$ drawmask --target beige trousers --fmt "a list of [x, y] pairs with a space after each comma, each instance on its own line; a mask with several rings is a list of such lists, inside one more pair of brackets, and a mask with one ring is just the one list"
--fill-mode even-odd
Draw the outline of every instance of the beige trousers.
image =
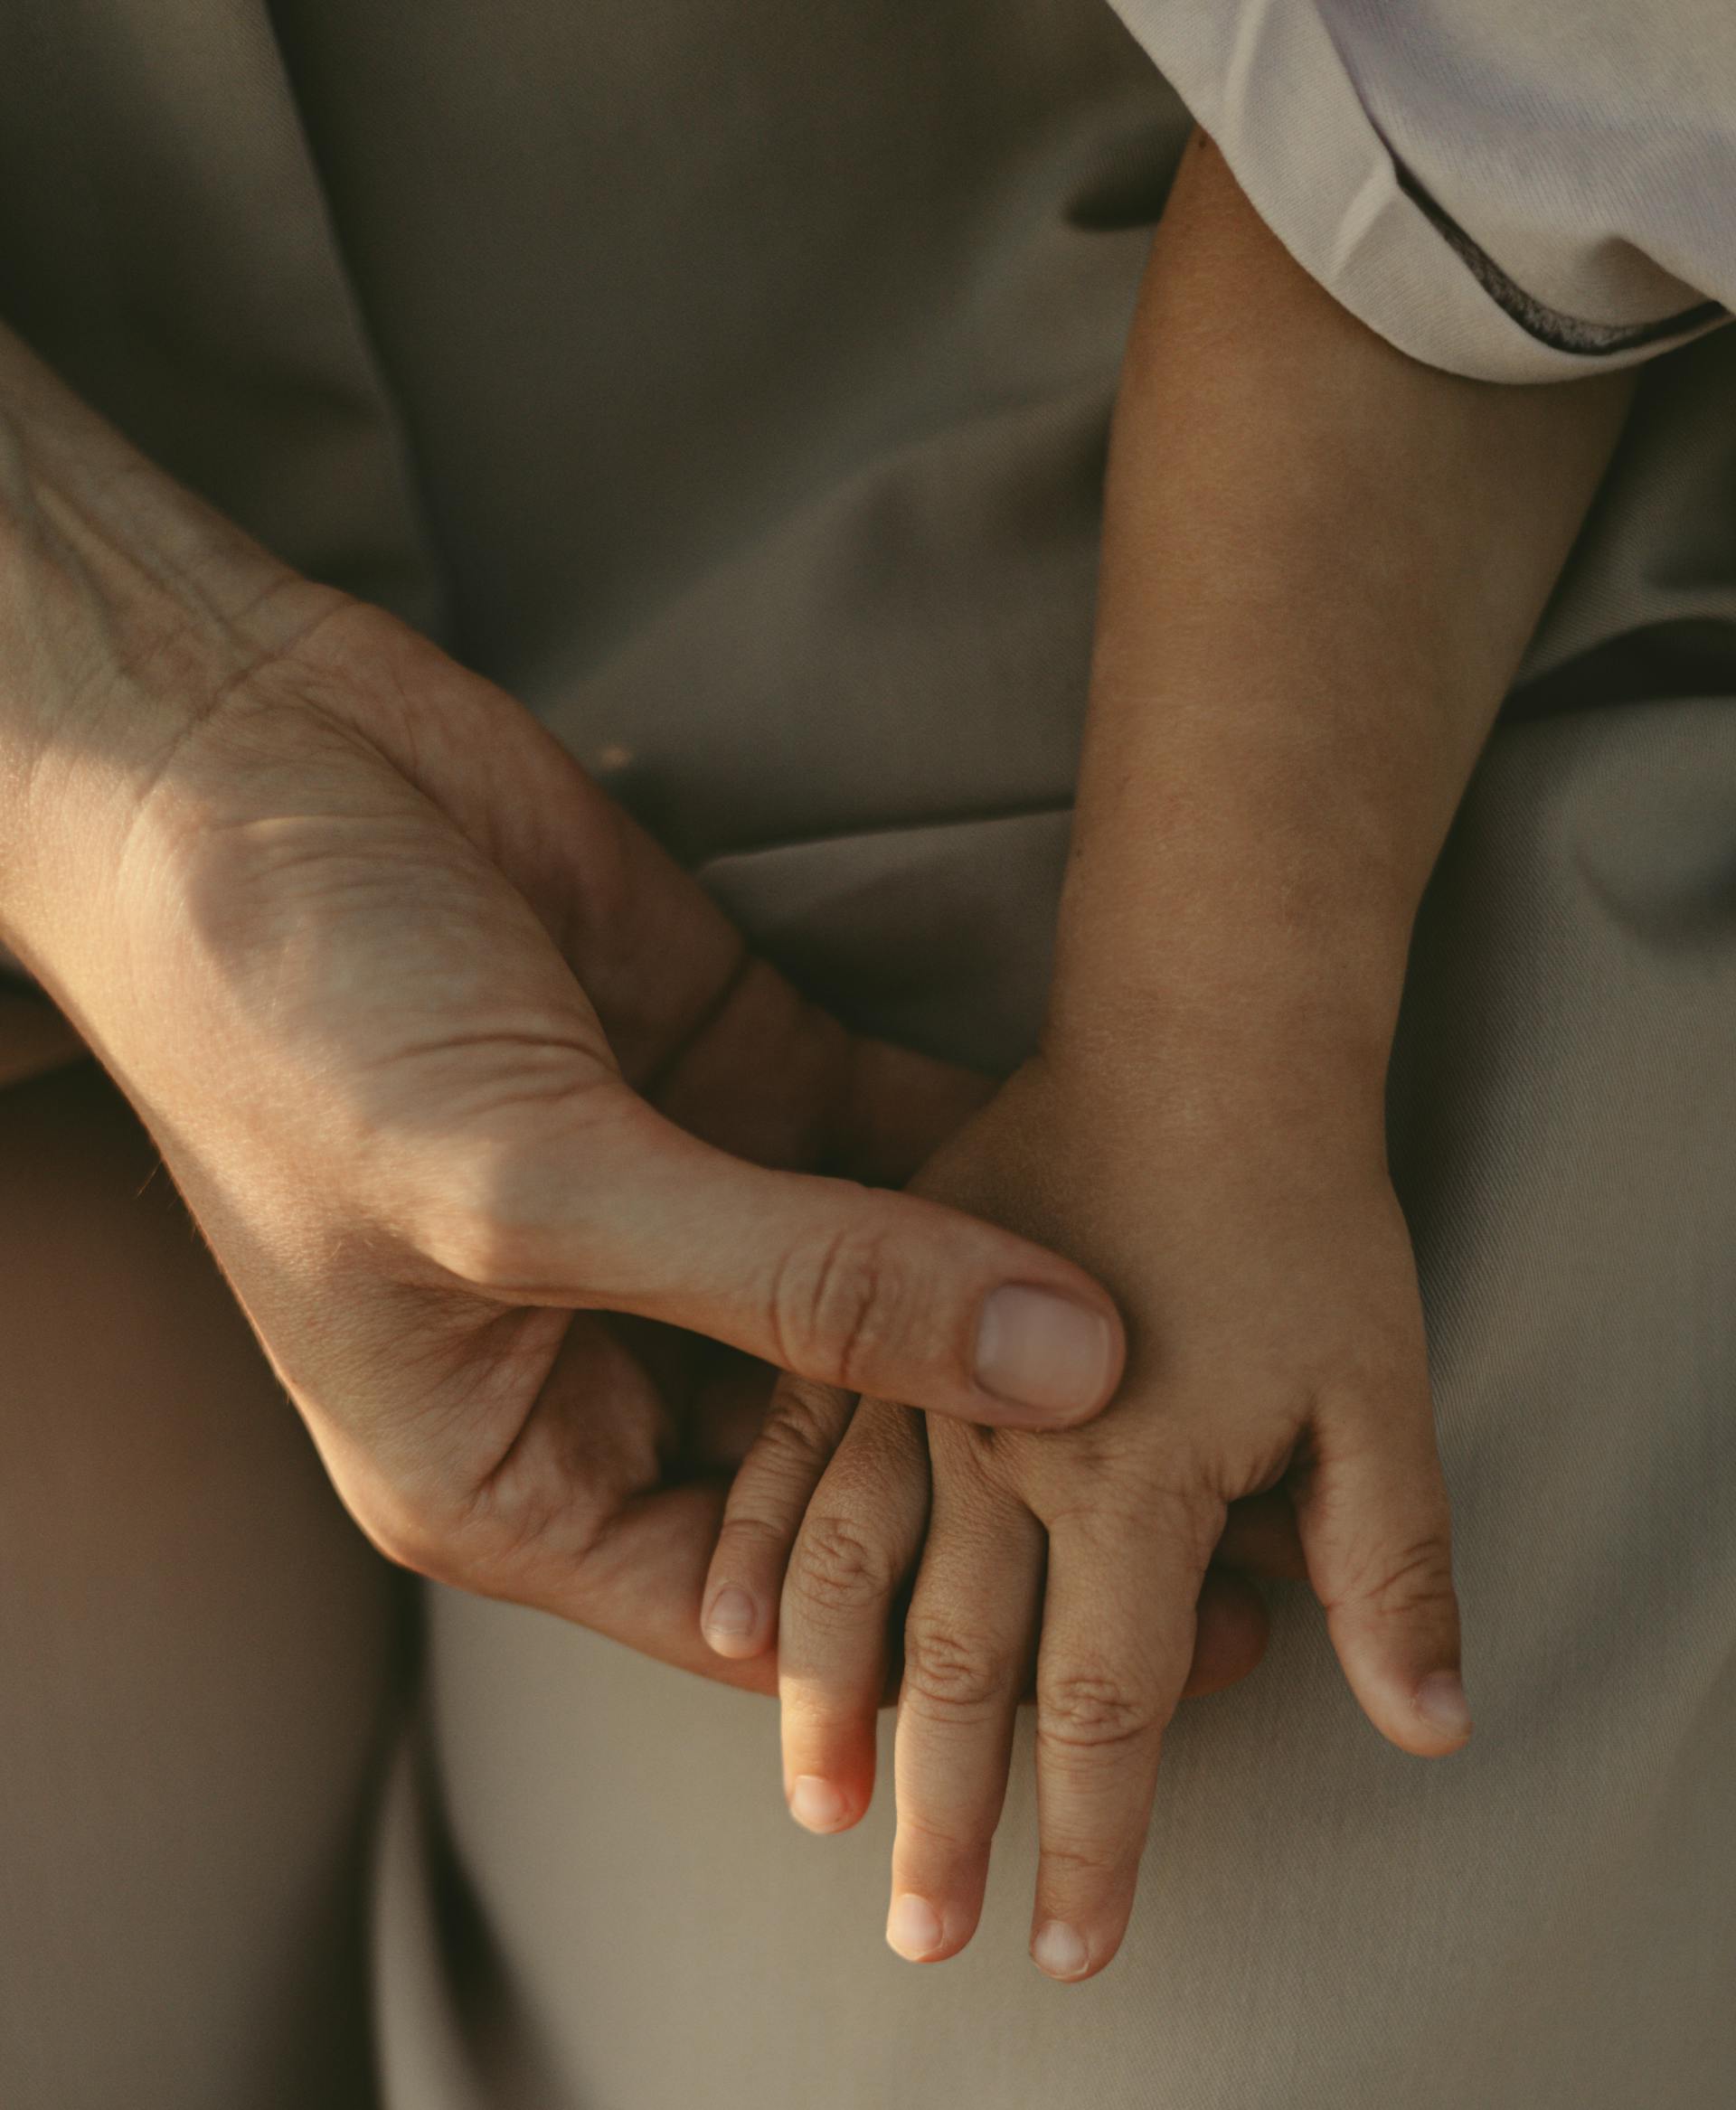
[[0, 2105], [15, 2110], [362, 2110], [373, 2101], [364, 1956], [364, 1841], [379, 1766], [408, 1668], [406, 1588], [355, 1533], [131, 1114], [90, 1061], [0, 1092]]

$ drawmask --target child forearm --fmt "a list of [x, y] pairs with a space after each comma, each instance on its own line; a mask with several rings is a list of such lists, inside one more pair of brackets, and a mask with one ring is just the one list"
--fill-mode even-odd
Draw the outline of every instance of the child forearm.
[[1126, 359], [1111, 453], [1092, 693], [1045, 1055], [1114, 1060], [1118, 1049], [1202, 1101], [1254, 1085], [1376, 1112], [1411, 925], [1422, 890], [1469, 773], [1609, 456], [1631, 391], [1623, 374], [1531, 388], [1467, 381], [1411, 361], [1342, 309], [1295, 264], [1253, 212], [1210, 143], [1196, 136], [1156, 239]]

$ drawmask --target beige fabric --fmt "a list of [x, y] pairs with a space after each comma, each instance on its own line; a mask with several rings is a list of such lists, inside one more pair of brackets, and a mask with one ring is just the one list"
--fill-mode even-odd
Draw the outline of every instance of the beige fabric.
[[29, 2110], [368, 2110], [372, 2036], [363, 1981], [363, 1844], [404, 1661], [405, 1588], [354, 1531], [136, 1122], [94, 1064], [0, 1093], [0, 2105]]
[[[1649, 369], [1634, 431], [1538, 639], [1429, 902], [1393, 1097], [1395, 1148], [1420, 1241], [1460, 1542], [1477, 1742], [1444, 1766], [1404, 1760], [1355, 1717], [1304, 1601], [1281, 1604], [1271, 1660], [1244, 1689], [1189, 1709], [1175, 1738], [1133, 1939], [1101, 1981], [1050, 1987], [1023, 1955], [1031, 1863], [1028, 1755], [1022, 1755], [985, 1928], [963, 1960], [916, 1972], [882, 1947], [886, 1811], [848, 1842], [808, 1840], [780, 1812], [771, 1713], [533, 1615], [432, 1592], [429, 1690], [375, 1844], [375, 2002], [388, 2110], [983, 2110], [1074, 2100], [1113, 2110], [1715, 2109], [1736, 2068], [1731, 1756], [1736, 1734], [1736, 1333], [1730, 1294], [1736, 1135], [1736, 343], [1722, 332]], [[1122, 329], [1186, 113], [1098, 0], [587, 1], [283, 0], [275, 14], [233, 1], [12, 0], [0, 36], [0, 300], [48, 357], [162, 457], [306, 566], [396, 605], [517, 690], [678, 849], [775, 955], [852, 1015], [942, 1051], [1005, 1064], [1028, 1045], [1041, 992], [1083, 695], [1100, 463]]]
[[1736, 300], [1736, 247], [1731, 240], [1731, 198], [1736, 191], [1736, 15], [1724, 0], [1560, 0], [1543, 5], [1491, 0], [1112, 0], [1118, 12], [1222, 148], [1245, 192], [1297, 259], [1361, 319], [1415, 357], [1472, 376], [1510, 381], [1544, 381], [1642, 359], [1726, 321]]
[[[1569, 686], [1549, 712], [1499, 735], [1439, 878], [1422, 933], [1393, 1096], [1399, 1175], [1420, 1236], [1479, 1731], [1465, 1755], [1429, 1767], [1382, 1747], [1354, 1708], [1304, 1594], [1280, 1590], [1272, 1654], [1245, 1687], [1186, 1709], [1172, 1734], [1132, 1938], [1105, 1977], [1080, 1990], [1047, 1985], [1024, 1960], [1035, 1845], [1027, 1723], [981, 1932], [959, 1962], [919, 1972], [882, 1948], [889, 1812], [844, 1842], [806, 1838], [781, 1810], [774, 1726], [763, 1706], [680, 1681], [541, 1616], [432, 1593], [432, 1752], [402, 1765], [381, 1870], [380, 1968], [392, 2106], [469, 2110], [489, 2104], [836, 2107], [1091, 2104], [1094, 2110], [1719, 2110], [1736, 2068], [1729, 1973], [1736, 1950], [1736, 1486], [1732, 1054], [1736, 1052], [1736, 711], [1727, 696], [1597, 702]], [[944, 906], [929, 957], [958, 979], [961, 1034], [981, 982]], [[498, 1965], [455, 2038], [454, 1964], [482, 1941]], [[457, 1862], [434, 1887], [412, 1845], [432, 1806], [448, 1813]]]

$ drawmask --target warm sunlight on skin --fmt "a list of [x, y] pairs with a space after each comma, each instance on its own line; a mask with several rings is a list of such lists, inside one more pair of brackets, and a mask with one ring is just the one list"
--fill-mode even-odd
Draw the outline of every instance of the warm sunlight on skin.
[[[1403, 1753], [1443, 1757], [1469, 1736], [1446, 1488], [1436, 1450], [1416, 1267], [1384, 1163], [1383, 1083], [1415, 910], [1458, 797], [1619, 430], [1631, 384], [1623, 375], [1537, 389], [1471, 382], [1416, 363], [1363, 328], [1291, 261], [1197, 136], [1153, 245], [1115, 419], [1091, 702], [1054, 981], [1040, 1055], [918, 1175], [916, 1190], [1000, 1221], [1075, 1258], [1114, 1291], [1130, 1326], [1127, 1378], [1107, 1413], [1080, 1430], [1019, 1435], [789, 1387], [737, 1483], [707, 1592], [740, 1591], [779, 1657], [786, 1791], [797, 1821], [837, 1832], [860, 1819], [874, 1786], [874, 1719], [895, 1597], [915, 1577], [902, 1641], [890, 1942], [912, 1961], [954, 1955], [976, 1930], [1020, 1698], [1034, 1655], [1041, 1859], [1031, 1934], [1034, 1960], [1053, 1978], [1090, 1978], [1114, 1956], [1127, 1926], [1165, 1726], [1187, 1682], [1202, 1579], [1237, 1500], [1287, 1499], [1344, 1676], [1371, 1724]], [[811, 1432], [847, 1428], [829, 1465]]]
[[353, 1514], [383, 1551], [429, 1575], [558, 1612], [715, 1679], [769, 1690], [771, 1665], [724, 1663], [697, 1635], [697, 1596], [718, 1523], [724, 1427], [740, 1430], [744, 1361], [768, 1392], [774, 1367], [890, 1390], [977, 1421], [1065, 1426], [1099, 1411], [1117, 1382], [1124, 1345], [1114, 1304], [1075, 1264], [896, 1188], [990, 1088], [975, 1074], [847, 1031], [757, 958], [698, 883], [617, 806], [523, 706], [387, 613], [298, 576], [157, 470], [0, 329], [0, 782], [7, 796], [0, 940], [36, 976], [141, 1112]]

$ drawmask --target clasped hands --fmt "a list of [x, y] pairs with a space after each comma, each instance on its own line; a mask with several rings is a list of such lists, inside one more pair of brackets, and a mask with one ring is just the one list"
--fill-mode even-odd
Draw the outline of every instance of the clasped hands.
[[[43, 711], [5, 931], [136, 1102], [354, 1518], [392, 1559], [467, 1588], [550, 1609], [668, 1662], [783, 1696], [788, 1775], [798, 1815], [835, 1830], [865, 1807], [898, 1589], [922, 1552], [905, 1648], [894, 1938], [907, 1953], [944, 1956], [968, 1938], [1037, 1627], [1044, 1843], [1037, 1955], [1067, 1976], [1099, 1967], [1125, 1923], [1163, 1725], [1177, 1699], [1241, 1677], [1263, 1648], [1264, 1610], [1246, 1575], [1298, 1571], [1287, 1489], [1353, 1681], [1380, 1727], [1412, 1749], [1438, 1747], [1405, 1710], [1404, 1673], [1451, 1611], [1407, 1245], [1382, 1180], [1292, 1188], [1230, 1137], [1209, 1167], [1165, 1157], [1131, 1100], [1063, 1085], [1034, 1062], [1005, 1086], [846, 1031], [750, 955], [713, 904], [514, 702], [390, 617], [240, 551], [205, 578], [198, 607], [90, 608], [94, 565], [51, 567], [12, 647], [63, 712]], [[717, 1632], [730, 1590], [751, 1606], [747, 1626]]]
[[712, 901], [515, 702], [390, 617], [297, 576], [146, 463], [0, 332], [0, 941], [32, 969], [137, 1106], [354, 1515], [392, 1558], [467, 1588], [548, 1608], [661, 1659], [781, 1698], [787, 1795], [814, 1830], [847, 1828], [872, 1793], [875, 1709], [899, 1697], [892, 1940], [907, 1956], [942, 1960], [973, 1933], [1020, 1698], [1035, 1690], [1041, 1849], [1033, 1955], [1058, 1979], [1099, 1971], [1124, 1935], [1165, 1729], [1180, 1698], [1232, 1682], [1260, 1659], [1266, 1617], [1250, 1576], [1307, 1579], [1362, 1711], [1401, 1751], [1444, 1756], [1467, 1736], [1445, 1483], [1436, 1451], [1415, 1262], [1385, 1165], [1382, 1084], [1413, 918], [1465, 785], [1620, 431], [1631, 390], [1618, 374], [1535, 390], [1466, 381], [1404, 356], [1325, 295], [1269, 233], [1208, 139], [1196, 136], [1177, 174], [1143, 279], [1112, 430], [1090, 699], [1054, 987], [1038, 1054], [1003, 1086], [844, 1031], [750, 954]]
[[1326, 1610], [1339, 1662], [1370, 1722], [1403, 1750], [1429, 1757], [1457, 1749], [1467, 1736], [1444, 1484], [1435, 1449], [1414, 1260], [1376, 1134], [1240, 1101], [1217, 1064], [1209, 1080], [1154, 1075], [1131, 1018], [1122, 1031], [1036, 1057], [927, 1163], [915, 1189], [1013, 1228], [1084, 1263], [1116, 1294], [1131, 1332], [1125, 1377], [1104, 1413], [1065, 1431], [989, 1428], [787, 1377], [734, 1485], [705, 1597], [712, 1646], [738, 1662], [777, 1645], [786, 1793], [797, 1821], [827, 1833], [857, 1822], [874, 1787], [876, 1708], [902, 1632], [895, 1755], [897, 1813], [888, 1940], [912, 1961], [941, 1961], [975, 1931], [1009, 1765], [1015, 1707], [1034, 1683], [1040, 1858], [1032, 1937], [1034, 1960], [1057, 1979], [1087, 1978], [1113, 1955], [1127, 1925], [1165, 1727], [1181, 1696], [1220, 1681], [1200, 1660], [1203, 1615], [1241, 1620], [1251, 1658], [1264, 1635], [1258, 1599], [1228, 1562], [1308, 1580]]
[[[1262, 1652], [1266, 1615], [1248, 1576], [1307, 1573], [1328, 1606], [1344, 1665], [1376, 1726], [1412, 1751], [1458, 1741], [1414, 1710], [1416, 1671], [1454, 1655], [1456, 1632], [1410, 1250], [1374, 1149], [1362, 1154], [1182, 1120], [1137, 1059], [1070, 1077], [1039, 1058], [1004, 1086], [846, 1031], [750, 955], [713, 904], [514, 702], [390, 617], [241, 553], [207, 580], [200, 608], [91, 611], [90, 570], [52, 570], [14, 649], [70, 705], [31, 760], [33, 856], [7, 898], [6, 932], [137, 1103], [354, 1516], [389, 1556], [438, 1579], [554, 1611], [670, 1663], [782, 1695], [788, 1792], [797, 1817], [823, 1831], [854, 1823], [872, 1792], [874, 1713], [895, 1680], [893, 1604], [916, 1571], [903, 1646], [892, 1941], [908, 1955], [947, 1956], [974, 1928], [1018, 1699], [1036, 1675], [1043, 1846], [1034, 1954], [1056, 1975], [1086, 1976], [1112, 1955], [1127, 1919], [1164, 1726], [1178, 1700], [1242, 1676]], [[85, 639], [106, 631], [121, 647], [93, 672]]]

